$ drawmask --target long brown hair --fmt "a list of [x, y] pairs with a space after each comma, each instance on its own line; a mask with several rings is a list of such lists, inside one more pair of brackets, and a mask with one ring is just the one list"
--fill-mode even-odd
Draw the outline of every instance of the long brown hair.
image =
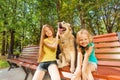
[[48, 37], [45, 35], [45, 29], [44, 31], [45, 27], [48, 27], [52, 32], [54, 37], [54, 31], [53, 27], [47, 24], [45, 24], [45, 26], [44, 24], [42, 28], [40, 40], [39, 49], [38, 61], [39, 63], [42, 59], [44, 55], [43, 46], [43, 40], [46, 38]]

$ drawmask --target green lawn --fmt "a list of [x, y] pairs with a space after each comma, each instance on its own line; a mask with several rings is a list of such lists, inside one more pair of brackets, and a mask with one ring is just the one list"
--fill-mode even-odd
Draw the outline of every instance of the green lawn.
[[6, 57], [4, 56], [0, 56], [0, 69], [8, 67], [9, 65], [6, 60]]

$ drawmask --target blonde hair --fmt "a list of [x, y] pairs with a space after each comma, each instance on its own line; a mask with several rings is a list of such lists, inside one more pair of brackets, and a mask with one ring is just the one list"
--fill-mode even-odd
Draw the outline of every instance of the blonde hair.
[[80, 38], [82, 34], [86, 34], [88, 36], [89, 42], [93, 42], [93, 38], [89, 31], [88, 31], [85, 29], [81, 29], [81, 30], [77, 32], [76, 39], [77, 44], [79, 40], [79, 38]]
[[49, 36], [46, 36], [45, 33], [45, 27], [48, 27], [52, 32], [54, 37], [54, 31], [53, 27], [47, 24], [46, 24], [44, 25], [43, 26], [41, 32], [40, 42], [39, 49], [38, 61], [39, 63], [42, 59], [44, 55], [43, 46], [43, 40]]

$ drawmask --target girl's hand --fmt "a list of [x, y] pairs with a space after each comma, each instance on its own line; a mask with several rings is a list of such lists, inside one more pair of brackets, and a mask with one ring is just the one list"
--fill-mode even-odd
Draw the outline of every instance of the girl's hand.
[[58, 27], [56, 35], [56, 39], [58, 39], [59, 35], [59, 27]]
[[72, 78], [70, 79], [73, 80], [81, 80], [81, 74], [73, 74]]
[[47, 25], [43, 25], [43, 27], [41, 28], [43, 28]]

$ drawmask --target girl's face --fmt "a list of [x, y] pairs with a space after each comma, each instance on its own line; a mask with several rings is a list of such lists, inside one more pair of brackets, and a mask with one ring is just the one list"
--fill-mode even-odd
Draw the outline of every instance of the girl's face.
[[89, 43], [89, 39], [87, 35], [85, 34], [83, 34], [79, 36], [78, 40], [78, 44], [83, 47], [86, 47]]
[[47, 37], [51, 37], [53, 34], [50, 28], [49, 27], [45, 27], [44, 30], [45, 30], [45, 34]]

